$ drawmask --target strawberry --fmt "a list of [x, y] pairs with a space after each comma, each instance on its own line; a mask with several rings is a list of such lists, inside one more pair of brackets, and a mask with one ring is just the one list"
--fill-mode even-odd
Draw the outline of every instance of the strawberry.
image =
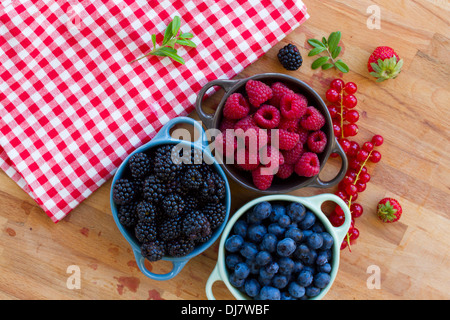
[[402, 214], [402, 208], [399, 202], [395, 199], [387, 197], [379, 201], [377, 208], [377, 214], [380, 220], [384, 222], [389, 223], [395, 222], [399, 220]]
[[385, 80], [391, 79], [395, 79], [401, 71], [403, 61], [393, 49], [389, 47], [385, 46], [381, 46], [376, 48], [369, 58], [368, 63], [368, 70], [371, 75], [377, 78], [376, 82], [381, 82]]

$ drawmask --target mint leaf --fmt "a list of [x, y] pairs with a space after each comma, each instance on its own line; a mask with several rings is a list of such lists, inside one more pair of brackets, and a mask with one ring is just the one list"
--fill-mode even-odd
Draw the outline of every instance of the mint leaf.
[[179, 16], [175, 16], [172, 22], [172, 32], [173, 36], [176, 36], [180, 28], [181, 24], [181, 20]]
[[328, 39], [328, 44], [330, 52], [334, 52], [335, 51], [340, 41], [341, 37], [341, 33], [342, 32], [339, 31], [331, 33]]
[[326, 48], [321, 42], [315, 39], [309, 39], [308, 42], [310, 45], [316, 48], [321, 47]]
[[341, 52], [342, 48], [339, 46], [333, 51], [332, 52], [332, 58], [335, 59], [336, 59]]
[[172, 20], [167, 27], [165, 31], [165, 32], [162, 44], [164, 46], [173, 36], [172, 28], [173, 22]]
[[196, 44], [193, 41], [185, 39], [177, 39], [176, 42], [178, 44], [190, 47], [196, 48]]
[[[320, 57], [314, 61], [311, 66], [313, 70], [322, 67], [323, 70], [327, 70], [335, 67], [339, 70], [343, 72], [349, 72], [349, 67], [340, 59], [337, 61], [335, 61], [342, 52], [342, 48], [339, 44], [341, 40], [342, 34], [339, 30], [331, 33], [327, 38], [322, 36], [322, 41], [315, 39], [308, 39], [308, 43], [313, 47], [307, 55], [311, 57], [326, 52], [328, 56], [324, 56]], [[331, 62], [328, 61], [331, 59]]]
[[339, 60], [335, 62], [335, 67], [341, 71], [345, 73], [349, 72], [349, 67], [341, 60]]
[[184, 39], [188, 39], [193, 38], [194, 35], [191, 33], [183, 33], [178, 37]]
[[324, 47], [318, 47], [313, 49], [309, 52], [308, 56], [313, 56], [318, 54], [326, 50], [326, 48]]
[[322, 69], [324, 70], [327, 70], [334, 67], [334, 65], [330, 63], [326, 63], [322, 65]]
[[326, 57], [321, 57], [316, 60], [313, 62], [311, 67], [312, 69], [316, 69], [320, 67], [326, 63], [330, 58], [325, 56]]
[[153, 45], [153, 49], [157, 48], [156, 47], [156, 35], [154, 34], [151, 35]]
[[168, 57], [169, 57], [178, 62], [182, 64], [185, 64], [185, 62], [183, 58], [178, 55], [176, 50], [171, 48], [165, 47], [163, 47], [159, 49], [159, 52], [163, 54]]

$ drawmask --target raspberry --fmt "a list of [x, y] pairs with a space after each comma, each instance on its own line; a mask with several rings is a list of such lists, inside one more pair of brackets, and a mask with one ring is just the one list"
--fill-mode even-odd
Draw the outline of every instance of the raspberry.
[[276, 176], [282, 179], [286, 179], [290, 177], [294, 171], [294, 166], [293, 164], [289, 164], [285, 163], [281, 165], [280, 166]]
[[324, 132], [320, 130], [318, 130], [313, 132], [308, 136], [307, 143], [308, 147], [312, 152], [319, 153], [323, 152], [327, 144], [327, 138]]
[[303, 148], [303, 144], [299, 141], [292, 150], [285, 150], [282, 152], [285, 160], [286, 165], [287, 164], [292, 164], [292, 165], [296, 164], [302, 155], [304, 151]]
[[307, 108], [306, 112], [303, 116], [300, 121], [301, 126], [306, 129], [309, 130], [318, 130], [323, 127], [325, 123], [325, 119], [323, 115], [315, 108], [311, 106]]
[[233, 119], [229, 119], [224, 117], [221, 122], [219, 128], [220, 131], [222, 132], [228, 129], [234, 129], [235, 123], [236, 125], [236, 120]]
[[273, 174], [277, 174], [276, 173], [281, 165], [284, 164], [285, 160], [283, 154], [276, 148], [272, 146], [268, 146], [265, 150], [261, 152], [260, 157], [260, 161], [267, 169], [268, 170], [272, 170]]
[[248, 80], [245, 86], [249, 101], [252, 106], [259, 108], [261, 104], [262, 104], [267, 101], [273, 97], [273, 93], [271, 88], [263, 82], [254, 80]]
[[283, 129], [288, 131], [297, 133], [300, 129], [302, 129], [299, 122], [299, 119], [293, 119], [281, 118], [280, 123], [278, 127], [279, 129]]
[[237, 141], [234, 132], [234, 130], [230, 129], [226, 129], [228, 130], [223, 131], [215, 138], [214, 143], [215, 150], [222, 156], [226, 156], [224, 157], [228, 159], [233, 159], [235, 151], [237, 148]]
[[307, 107], [307, 99], [301, 96], [294, 93], [292, 94], [287, 94], [282, 97], [280, 101], [280, 108], [282, 116], [288, 119], [299, 119], [305, 114]]
[[235, 129], [235, 134], [238, 139], [238, 147], [243, 144], [248, 147], [254, 143], [256, 143], [259, 148], [267, 144], [268, 140], [267, 130], [259, 128], [254, 120], [252, 116], [248, 116], [236, 122]]
[[269, 188], [271, 186], [274, 176], [270, 174], [267, 174], [267, 169], [263, 166], [259, 166], [258, 168], [252, 171], [252, 177], [254, 185], [260, 190], [265, 190]]
[[300, 143], [305, 144], [309, 135], [309, 131], [305, 129], [300, 126], [298, 130], [294, 131], [299, 135], [299, 142], [302, 142]]
[[274, 106], [265, 104], [260, 107], [254, 115], [254, 120], [257, 125], [262, 128], [268, 129], [272, 129], [277, 127], [279, 125], [280, 119], [281, 118], [280, 111], [275, 107]]
[[295, 93], [284, 84], [285, 83], [280, 82], [276, 82], [271, 85], [271, 88], [273, 93], [273, 97], [270, 99], [269, 103], [275, 106], [278, 107], [280, 106], [280, 101], [283, 96], [287, 94], [291, 94]]
[[301, 157], [299, 161], [295, 164], [295, 168], [294, 169], [296, 173], [300, 176], [310, 177], [314, 176], [318, 174], [320, 170], [320, 162], [316, 154], [312, 152], [305, 152]]
[[279, 149], [282, 150], [290, 150], [294, 148], [298, 142], [299, 140], [299, 136], [297, 133], [288, 131], [286, 130], [280, 129], [278, 130], [279, 136]]
[[255, 153], [251, 152], [247, 149], [241, 149], [236, 152], [236, 163], [238, 167], [246, 171], [251, 171], [256, 169], [259, 165], [260, 160], [259, 157], [258, 152]]
[[250, 107], [247, 101], [243, 95], [239, 93], [234, 93], [229, 96], [224, 106], [223, 113], [224, 117], [236, 120], [241, 119], [247, 116], [250, 111]]

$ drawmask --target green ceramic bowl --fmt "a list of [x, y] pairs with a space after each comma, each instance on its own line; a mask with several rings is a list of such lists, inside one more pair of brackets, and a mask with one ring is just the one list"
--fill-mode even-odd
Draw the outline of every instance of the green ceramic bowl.
[[[332, 249], [333, 257], [332, 261], [331, 280], [327, 287], [324, 288], [319, 295], [310, 300], [319, 300], [323, 298], [329, 290], [335, 279], [339, 269], [340, 251], [340, 246], [349, 229], [351, 222], [351, 213], [344, 201], [335, 195], [331, 194], [323, 194], [310, 197], [300, 197], [289, 195], [273, 195], [260, 197], [249, 202], [238, 210], [232, 217], [227, 224], [222, 234], [219, 249], [218, 260], [216, 265], [206, 283], [206, 295], [209, 300], [216, 300], [211, 289], [215, 281], [223, 281], [235, 298], [239, 300], [250, 300], [252, 299], [233, 286], [229, 281], [229, 273], [226, 267], [225, 260], [225, 242], [234, 225], [239, 218], [257, 204], [264, 201], [273, 202], [296, 202], [302, 204], [315, 214], [318, 219], [322, 222], [327, 232], [331, 234], [334, 240]], [[330, 201], [334, 202], [341, 207], [345, 215], [345, 221], [343, 225], [339, 227], [333, 227], [326, 216], [322, 211], [321, 206], [325, 201]]]

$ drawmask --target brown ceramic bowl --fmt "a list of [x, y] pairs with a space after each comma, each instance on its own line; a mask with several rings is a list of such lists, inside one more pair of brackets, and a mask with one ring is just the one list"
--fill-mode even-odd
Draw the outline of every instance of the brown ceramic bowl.
[[[342, 160], [342, 165], [337, 175], [332, 179], [328, 181], [322, 181], [319, 177], [320, 174], [312, 177], [300, 177], [294, 173], [287, 179], [282, 180], [276, 177], [273, 181], [272, 186], [265, 190], [259, 190], [253, 183], [251, 174], [236, 168], [234, 164], [221, 163], [222, 167], [228, 176], [242, 186], [250, 190], [263, 194], [286, 193], [298, 189], [306, 187], [328, 188], [337, 185], [342, 179], [346, 173], [348, 166], [348, 161], [345, 153], [335, 138], [333, 129], [332, 120], [327, 107], [322, 98], [309, 85], [298, 79], [284, 74], [272, 73], [267, 73], [263, 74], [258, 74], [245, 79], [235, 80], [223, 80], [219, 79], [211, 81], [202, 88], [197, 98], [195, 108], [201, 120], [207, 129], [218, 129], [222, 120], [223, 115], [222, 111], [226, 101], [231, 94], [239, 92], [244, 94], [246, 82], [251, 79], [261, 81], [269, 85], [277, 81], [282, 82], [290, 87], [296, 92], [303, 94], [308, 100], [309, 106], [313, 106], [317, 109], [324, 115], [326, 122], [324, 126], [321, 130], [324, 131], [327, 137], [327, 145], [324, 151], [318, 155], [321, 166], [321, 172], [329, 156], [333, 153], [339, 154]], [[202, 107], [203, 98], [206, 92], [214, 86], [219, 86], [223, 88], [225, 92], [214, 114], [205, 113]]]

